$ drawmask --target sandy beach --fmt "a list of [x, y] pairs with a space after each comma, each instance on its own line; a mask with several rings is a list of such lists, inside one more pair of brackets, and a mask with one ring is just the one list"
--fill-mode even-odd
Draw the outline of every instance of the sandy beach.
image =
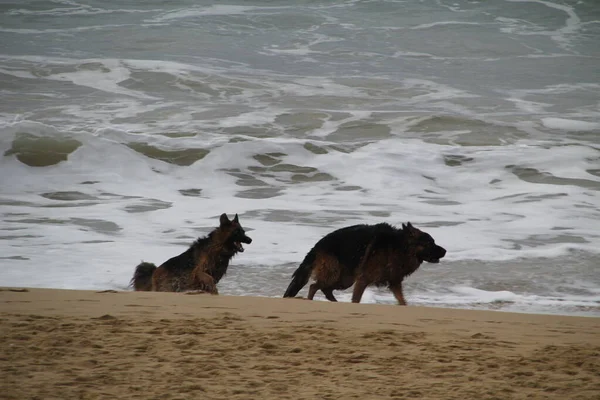
[[419, 307], [339, 303], [288, 299], [137, 292], [102, 292], [69, 290], [5, 288], [1, 290], [0, 398], [7, 399], [336, 399], [600, 399], [600, 318], [573, 317]]

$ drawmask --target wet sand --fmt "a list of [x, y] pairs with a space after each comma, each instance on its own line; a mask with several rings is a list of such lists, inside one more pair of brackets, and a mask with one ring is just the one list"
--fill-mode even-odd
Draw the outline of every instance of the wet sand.
[[526, 314], [421, 307], [339, 303], [286, 299], [137, 292], [105, 292], [39, 289], [20, 290], [0, 289], [1, 336], [0, 345], [0, 398], [9, 399], [416, 399], [600, 399], [600, 318]]

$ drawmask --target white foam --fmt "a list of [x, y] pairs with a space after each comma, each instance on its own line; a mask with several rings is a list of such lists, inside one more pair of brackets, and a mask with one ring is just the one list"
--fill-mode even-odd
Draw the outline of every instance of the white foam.
[[515, 301], [519, 296], [512, 292], [508, 291], [487, 291], [474, 288], [457, 286], [450, 289], [461, 297], [460, 301], [471, 303], [489, 303], [496, 302]]
[[[387, 219], [397, 223], [410, 220], [417, 225], [440, 220], [456, 225], [427, 229], [439, 243], [452, 250], [446, 258], [450, 261], [475, 259], [488, 260], [508, 260], [526, 257], [555, 257], [576, 250], [598, 252], [600, 240], [589, 208], [573, 208], [571, 204], [585, 201], [592, 192], [582, 187], [567, 185], [532, 184], [521, 180], [502, 166], [511, 164], [537, 168], [561, 178], [599, 180], [585, 171], [594, 167], [594, 150], [585, 147], [567, 146], [540, 149], [539, 144], [497, 147], [462, 147], [428, 144], [415, 140], [392, 138], [372, 143], [350, 153], [334, 152], [316, 155], [303, 148], [304, 140], [284, 137], [261, 139], [247, 137], [245, 142], [231, 143], [223, 135], [203, 136], [201, 145], [195, 137], [173, 139], [162, 136], [155, 139], [149, 135], [135, 135], [115, 130], [97, 130], [94, 135], [75, 135], [84, 145], [69, 157], [68, 161], [47, 169], [30, 169], [15, 160], [3, 159], [4, 179], [5, 187], [10, 187], [17, 193], [21, 190], [51, 191], [59, 187], [63, 190], [81, 190], [81, 181], [101, 181], [104, 190], [124, 194], [144, 196], [177, 202], [177, 210], [159, 211], [171, 218], [167, 223], [175, 229], [188, 212], [194, 213], [196, 200], [179, 196], [178, 189], [189, 187], [202, 187], [207, 198], [200, 201], [218, 209], [224, 198], [231, 198], [232, 209], [252, 211], [257, 206], [252, 199], [236, 199], [236, 179], [221, 170], [236, 168], [243, 172], [250, 166], [260, 166], [252, 156], [263, 153], [282, 153], [282, 163], [310, 166], [336, 177], [332, 181], [282, 186], [280, 179], [291, 179], [292, 173], [280, 172], [275, 176], [256, 176], [268, 185], [285, 189], [277, 198], [260, 200], [260, 208], [301, 210], [326, 215], [332, 210], [360, 210], [355, 222], [369, 220], [367, 213], [384, 211], [392, 215]], [[212, 150], [202, 161], [185, 168], [149, 159], [121, 145], [133, 141], [149, 141], [164, 149], [203, 147]], [[587, 241], [569, 243], [542, 242], [529, 246], [515, 247], [515, 243], [550, 232], [557, 226], [570, 228], [570, 234], [582, 237]], [[224, 126], [242, 126], [257, 122], [270, 124], [277, 113], [252, 113], [238, 120], [224, 120]], [[38, 124], [18, 123], [10, 132], [21, 130], [47, 135], [56, 134], [51, 127]], [[456, 154], [473, 159], [465, 166], [446, 167], [442, 154]], [[307, 249], [313, 239], [309, 235], [289, 242]], [[364, 190], [337, 192], [334, 185], [358, 186]], [[8, 133], [1, 145], [4, 151], [10, 146], [11, 137]], [[153, 181], [153, 185], [132, 185], [128, 182]], [[339, 225], [351, 223], [350, 219], [341, 219]], [[327, 145], [328, 141], [313, 141], [318, 145]], [[493, 186], [487, 184], [495, 179], [500, 181]], [[277, 263], [274, 257], [268, 263]]]
[[53, 74], [46, 76], [47, 79], [72, 82], [77, 85], [84, 86], [111, 93], [126, 95], [138, 98], [147, 99], [157, 99], [142, 92], [124, 88], [118, 84], [126, 80], [130, 77], [130, 70], [122, 65], [116, 60], [103, 60], [101, 61], [107, 68], [107, 70], [82, 70], [75, 72], [69, 72]]
[[445, 57], [441, 57], [433, 55], [433, 54], [417, 52], [403, 51], [398, 51], [394, 53], [392, 57], [395, 58], [411, 57], [418, 58], [426, 58], [438, 60], [444, 60], [447, 58]]
[[[157, 99], [140, 91], [130, 90], [118, 84], [130, 78], [131, 72], [130, 68], [126, 63], [116, 59], [80, 59], [58, 58], [47, 58], [35, 56], [19, 56], [9, 58], [13, 61], [25, 61], [34, 63], [53, 64], [59, 66], [74, 66], [77, 71], [71, 72], [63, 72], [46, 75], [42, 77], [36, 76], [27, 71], [12, 69], [2, 69], [2, 72], [18, 77], [30, 79], [43, 79], [70, 82], [76, 85], [88, 87], [106, 92], [130, 96], [142, 99]], [[92, 63], [102, 65], [104, 68], [90, 69], [81, 68], [83, 65]], [[131, 64], [136, 64], [133, 60]]]
[[28, 34], [37, 35], [44, 34], [67, 33], [73, 33], [89, 31], [108, 30], [119, 28], [128, 27], [132, 25], [114, 24], [106, 24], [104, 25], [98, 25], [80, 26], [69, 28], [56, 28], [38, 29], [16, 28], [0, 28], [0, 32], [12, 33], [21, 34]]
[[321, 52], [311, 50], [309, 46], [300, 46], [302, 47], [298, 47], [291, 49], [285, 49], [273, 48], [273, 47], [265, 49], [265, 53], [285, 54], [294, 55], [300, 55], [305, 56], [310, 54], [319, 53], [323, 53]]
[[422, 89], [428, 91], [429, 93], [413, 96], [411, 97], [410, 102], [416, 103], [419, 102], [427, 102], [437, 100], [467, 98], [474, 98], [479, 97], [478, 95], [446, 85], [429, 80], [421, 79], [405, 79], [403, 82], [404, 86], [409, 89], [413, 88], [418, 89]]
[[318, 77], [304, 77], [295, 79], [290, 83], [279, 82], [272, 86], [275, 89], [280, 90], [288, 94], [298, 96], [314, 96], [318, 95], [323, 96], [334, 96], [357, 97], [361, 97], [364, 93], [359, 89], [336, 83], [334, 80], [328, 78]]
[[150, 13], [160, 11], [160, 9], [106, 9], [91, 7], [91, 6], [74, 3], [70, 5], [73, 7], [62, 7], [44, 10], [14, 9], [9, 10], [6, 14], [15, 16], [22, 15], [51, 16], [56, 17], [74, 15], [88, 15], [105, 14], [128, 13]]
[[556, 129], [568, 131], [592, 131], [596, 130], [600, 132], [600, 122], [592, 122], [559, 118], [549, 117], [547, 118], [542, 118], [541, 121], [544, 126], [551, 129]]
[[304, 44], [294, 43], [295, 47], [290, 49], [279, 48], [279, 46], [264, 47], [264, 52], [268, 54], [270, 53], [279, 54], [300, 55], [304, 56], [312, 54], [326, 54], [326, 52], [313, 50], [312, 47], [321, 44], [326, 43], [337, 42], [341, 42], [345, 39], [331, 37], [317, 33], [311, 32], [310, 35], [310, 39], [308, 43], [303, 45]]
[[334, 121], [329, 118], [324, 122], [322, 126], [316, 129], [311, 132], [311, 136], [320, 137], [326, 137], [339, 129], [341, 125], [360, 121], [369, 118], [373, 113], [369, 111], [352, 111], [349, 117], [341, 119]]
[[508, 98], [505, 100], [509, 101], [514, 102], [515, 106], [520, 110], [526, 113], [533, 113], [535, 114], [540, 113], [544, 113], [546, 108], [550, 107], [552, 104], [530, 101], [518, 98]]
[[528, 30], [527, 25], [523, 25], [522, 21], [505, 18], [497, 18], [497, 20], [504, 22], [509, 21], [512, 25], [508, 28], [503, 28], [502, 30], [509, 33], [517, 33], [523, 35], [544, 35], [548, 36], [558, 44], [562, 48], [568, 50], [571, 46], [571, 36], [578, 32], [581, 28], [581, 20], [571, 6], [556, 3], [542, 0], [504, 0], [510, 2], [526, 2], [542, 4], [547, 7], [562, 11], [567, 14], [567, 18], [563, 27], [553, 31], [549, 31], [540, 29]]
[[409, 28], [415, 30], [424, 29], [428, 29], [434, 27], [442, 26], [455, 25], [481, 25], [481, 24], [477, 22], [457, 21], [439, 21], [437, 22], [422, 24], [415, 26]]
[[[430, 305], [443, 305], [456, 307], [485, 308], [491, 304], [496, 310], [543, 313], [556, 313], [557, 311], [567, 313], [568, 309], [570, 314], [593, 315], [600, 315], [599, 303], [600, 297], [592, 295], [590, 296], [566, 294], [546, 295], [520, 294], [509, 291], [488, 291], [470, 287], [455, 286], [446, 294], [435, 297], [421, 293], [415, 294], [412, 298], [417, 304]], [[582, 311], [578, 312], [573, 310], [578, 308], [591, 308], [597, 311]]]
[[169, 12], [158, 17], [155, 17], [147, 22], [163, 22], [178, 19], [193, 18], [197, 17], [221, 15], [235, 15], [242, 14], [259, 9], [259, 7], [251, 6], [227, 5], [214, 5], [206, 7], [200, 7], [181, 9], [177, 11]]
[[28, 71], [0, 68], [0, 73], [20, 78], [29, 79], [36, 79], [38, 78]]
[[267, 111], [261, 110], [259, 111], [254, 111], [234, 116], [221, 119], [218, 124], [223, 127], [251, 126], [255, 124], [261, 124], [272, 123], [275, 119], [278, 114], [276, 110], [269, 110]]

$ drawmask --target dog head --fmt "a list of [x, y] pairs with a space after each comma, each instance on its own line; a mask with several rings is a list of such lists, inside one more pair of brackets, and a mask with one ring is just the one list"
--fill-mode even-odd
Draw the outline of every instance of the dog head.
[[446, 253], [445, 249], [437, 245], [432, 237], [428, 234], [412, 226], [410, 222], [406, 224], [402, 224], [402, 231], [409, 240], [412, 246], [416, 247], [416, 255], [420, 263], [424, 261], [432, 263], [439, 263], [440, 259], [444, 257]]
[[220, 217], [220, 225], [219, 229], [225, 234], [225, 247], [232, 251], [233, 253], [240, 252], [245, 252], [242, 243], [250, 244], [253, 240], [246, 235], [244, 230], [239, 222], [237, 213], [231, 221], [224, 212]]

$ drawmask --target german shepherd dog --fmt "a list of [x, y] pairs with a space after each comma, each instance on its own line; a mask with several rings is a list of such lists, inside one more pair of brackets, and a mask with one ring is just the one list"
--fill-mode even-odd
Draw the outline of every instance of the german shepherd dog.
[[220, 226], [212, 231], [205, 237], [199, 238], [183, 253], [168, 260], [158, 267], [151, 263], [143, 262], [137, 266], [130, 284], [137, 291], [162, 291], [171, 292], [194, 291], [204, 291], [214, 294], [218, 294], [216, 285], [226, 272], [230, 261], [236, 253], [245, 251], [241, 243], [251, 244], [252, 239], [246, 235], [240, 224], [237, 213], [231, 222], [225, 213], [220, 216]]
[[318, 241], [308, 253], [299, 267], [294, 273], [291, 281], [283, 297], [294, 297], [308, 282], [311, 276], [316, 282], [310, 285], [307, 298], [311, 301], [317, 291], [321, 290], [329, 301], [337, 301], [333, 294], [333, 290], [345, 290], [354, 284], [352, 303], [359, 303], [365, 289], [370, 285], [388, 286], [401, 306], [406, 304], [402, 289], [402, 280], [417, 270], [423, 261], [437, 263], [446, 255], [446, 250], [437, 245], [430, 235], [412, 226], [410, 222], [398, 229], [386, 223], [371, 225], [362, 224], [347, 227], [331, 232]]

